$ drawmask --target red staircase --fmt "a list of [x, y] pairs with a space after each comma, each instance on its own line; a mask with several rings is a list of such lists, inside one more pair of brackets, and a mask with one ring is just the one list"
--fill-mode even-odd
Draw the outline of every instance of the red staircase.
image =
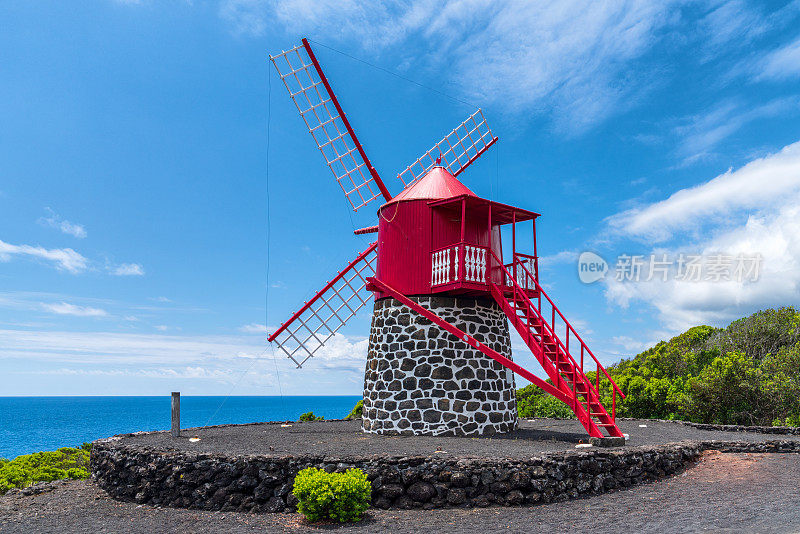
[[[617, 393], [623, 400], [625, 396], [575, 330], [542, 289], [528, 267], [528, 258], [522, 255], [515, 255], [514, 262], [506, 267], [492, 251], [494, 269], [501, 270], [501, 276], [492, 276], [490, 285], [492, 296], [501, 308], [547, 374], [555, 388], [566, 395], [569, 405], [590, 436], [600, 438], [608, 436], [623, 437], [622, 433], [615, 423]], [[601, 402], [598, 395], [601, 373], [609, 380], [612, 386], [612, 410], [610, 415]], [[585, 355], [589, 355], [596, 365], [596, 380], [594, 385], [583, 371]], [[580, 344], [580, 363], [570, 353], [570, 340], [577, 355], [576, 343]], [[563, 342], [557, 333], [563, 323], [564, 330]], [[545, 315], [541, 312], [544, 297]], [[494, 283], [502, 279], [504, 283]], [[550, 313], [546, 313], [548, 304]]]

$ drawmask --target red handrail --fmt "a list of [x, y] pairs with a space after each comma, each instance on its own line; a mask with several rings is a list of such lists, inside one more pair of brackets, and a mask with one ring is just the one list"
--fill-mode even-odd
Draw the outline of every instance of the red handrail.
[[[613, 387], [621, 396], [624, 400], [625, 395], [610, 376], [606, 369], [602, 365], [571, 324], [542, 288], [536, 279], [525, 266], [523, 262], [519, 262], [520, 266], [525, 274], [533, 281], [540, 295], [543, 295], [550, 304], [553, 311], [553, 315], [558, 314], [569, 330], [581, 344], [582, 356], [584, 350], [589, 354], [611, 383]], [[551, 331], [554, 335], [554, 320], [553, 318]], [[568, 347], [564, 347], [567, 354], [569, 355]], [[584, 371], [582, 365], [580, 370]], [[554, 336], [560, 342], [561, 340]]]
[[[542, 291], [541, 287], [522, 263], [514, 261], [519, 264], [527, 275], [532, 278], [537, 288], [545, 297], [550, 304], [553, 310], [553, 324], [556, 311], [581, 344], [582, 350], [582, 355], [584, 350], [590, 354], [598, 366], [597, 379], [597, 388], [590, 382], [583, 371], [582, 364], [580, 368], [582, 372], [581, 380], [584, 385], [595, 394], [598, 400], [600, 399], [599, 390], [599, 370], [602, 369], [612, 385], [613, 406], [612, 411], [615, 412], [615, 397], [618, 392], [624, 400], [625, 396], [582, 339], [547, 295]], [[511, 286], [515, 294], [515, 298], [521, 298], [521, 300], [527, 300], [528, 298], [524, 291], [519, 286], [518, 282], [508, 271], [502, 262], [493, 251], [490, 251], [491, 257], [493, 257], [498, 266], [512, 282]], [[534, 309], [538, 315], [542, 325], [547, 328], [552, 338], [563, 350], [565, 354], [574, 367], [578, 367], [577, 363], [560, 339], [555, 333], [554, 326], [549, 325], [542, 315], [540, 310]], [[556, 368], [557, 375], [560, 377], [557, 366]], [[611, 416], [614, 419], [615, 414]]]

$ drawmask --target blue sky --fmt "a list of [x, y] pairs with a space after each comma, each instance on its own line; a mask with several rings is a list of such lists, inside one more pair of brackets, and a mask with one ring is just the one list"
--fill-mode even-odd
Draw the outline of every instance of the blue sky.
[[[370, 240], [352, 235], [353, 228], [375, 223], [373, 210], [350, 211], [268, 62], [268, 54], [295, 46], [303, 35], [334, 49], [316, 45], [317, 54], [371, 159], [394, 194], [400, 190], [394, 176], [480, 105], [501, 141], [462, 176], [465, 184], [481, 196], [540, 212], [538, 249], [543, 257], [542, 282], [604, 362], [611, 363], [698, 323], [721, 325], [762, 308], [798, 303], [800, 280], [800, 2], [453, 2], [383, 3], [239, 0], [168, 2], [142, 0], [81, 3], [7, 1], [0, 8], [0, 280], [0, 395], [203, 394], [360, 394], [369, 313], [350, 323], [317, 360], [298, 371], [265, 344], [264, 330], [275, 327]], [[713, 255], [760, 254], [761, 270], [757, 281], [616, 280], [613, 273], [619, 255]], [[592, 285], [578, 281], [577, 258], [590, 250], [609, 261], [610, 274]], [[419, 82], [410, 83], [346, 55]]]

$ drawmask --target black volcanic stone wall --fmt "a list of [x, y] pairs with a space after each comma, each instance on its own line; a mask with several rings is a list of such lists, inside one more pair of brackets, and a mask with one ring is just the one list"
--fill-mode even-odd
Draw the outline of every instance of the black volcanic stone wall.
[[[448, 435], [490, 435], [512, 431], [518, 426], [514, 376], [512, 372], [394, 299], [388, 298], [376, 302], [371, 326], [364, 384], [363, 431], [382, 434]], [[497, 304], [484, 299], [441, 297], [411, 297], [419, 304], [508, 358], [512, 357], [507, 320]]]
[[457, 459], [429, 457], [361, 458], [334, 458], [307, 456], [276, 458], [261, 456], [226, 457], [218, 455], [173, 451], [161, 451], [118, 445], [108, 439], [95, 442], [91, 454], [92, 475], [98, 485], [116, 499], [146, 504], [209, 510], [250, 512], [294, 511], [297, 502], [291, 492], [295, 475], [301, 469], [312, 466], [339, 473], [353, 466], [365, 470], [372, 485], [372, 505], [381, 508], [481, 507], [491, 505], [530, 505], [564, 500], [611, 491], [675, 473], [696, 459], [704, 449], [727, 452], [800, 452], [800, 442], [787, 440], [760, 442], [685, 442], [663, 446], [558, 453], [522, 460]]

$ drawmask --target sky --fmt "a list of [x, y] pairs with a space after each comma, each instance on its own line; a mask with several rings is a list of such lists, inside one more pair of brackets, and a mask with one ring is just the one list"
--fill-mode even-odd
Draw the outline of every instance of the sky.
[[[693, 1], [389, 2], [247, 0], [34, 2], [9, 0], [0, 5], [0, 290], [0, 395], [163, 395], [178, 390], [191, 395], [361, 394], [370, 313], [365, 309], [301, 370], [266, 343], [266, 336], [370, 242], [370, 236], [353, 236], [352, 229], [375, 224], [375, 205], [352, 213], [267, 59], [308, 37], [362, 144], [393, 195], [402, 189], [394, 176], [480, 106], [500, 141], [459, 178], [479, 196], [542, 213], [537, 225], [542, 284], [604, 363], [611, 364], [698, 324], [721, 326], [763, 308], [799, 304], [800, 274], [800, 2]], [[605, 276], [586, 284], [578, 274], [587, 251], [608, 264]], [[515, 337], [515, 360], [533, 361]], [[686, 267], [693, 262], [704, 269], [688, 277]], [[746, 273], [733, 269], [750, 260]]]

